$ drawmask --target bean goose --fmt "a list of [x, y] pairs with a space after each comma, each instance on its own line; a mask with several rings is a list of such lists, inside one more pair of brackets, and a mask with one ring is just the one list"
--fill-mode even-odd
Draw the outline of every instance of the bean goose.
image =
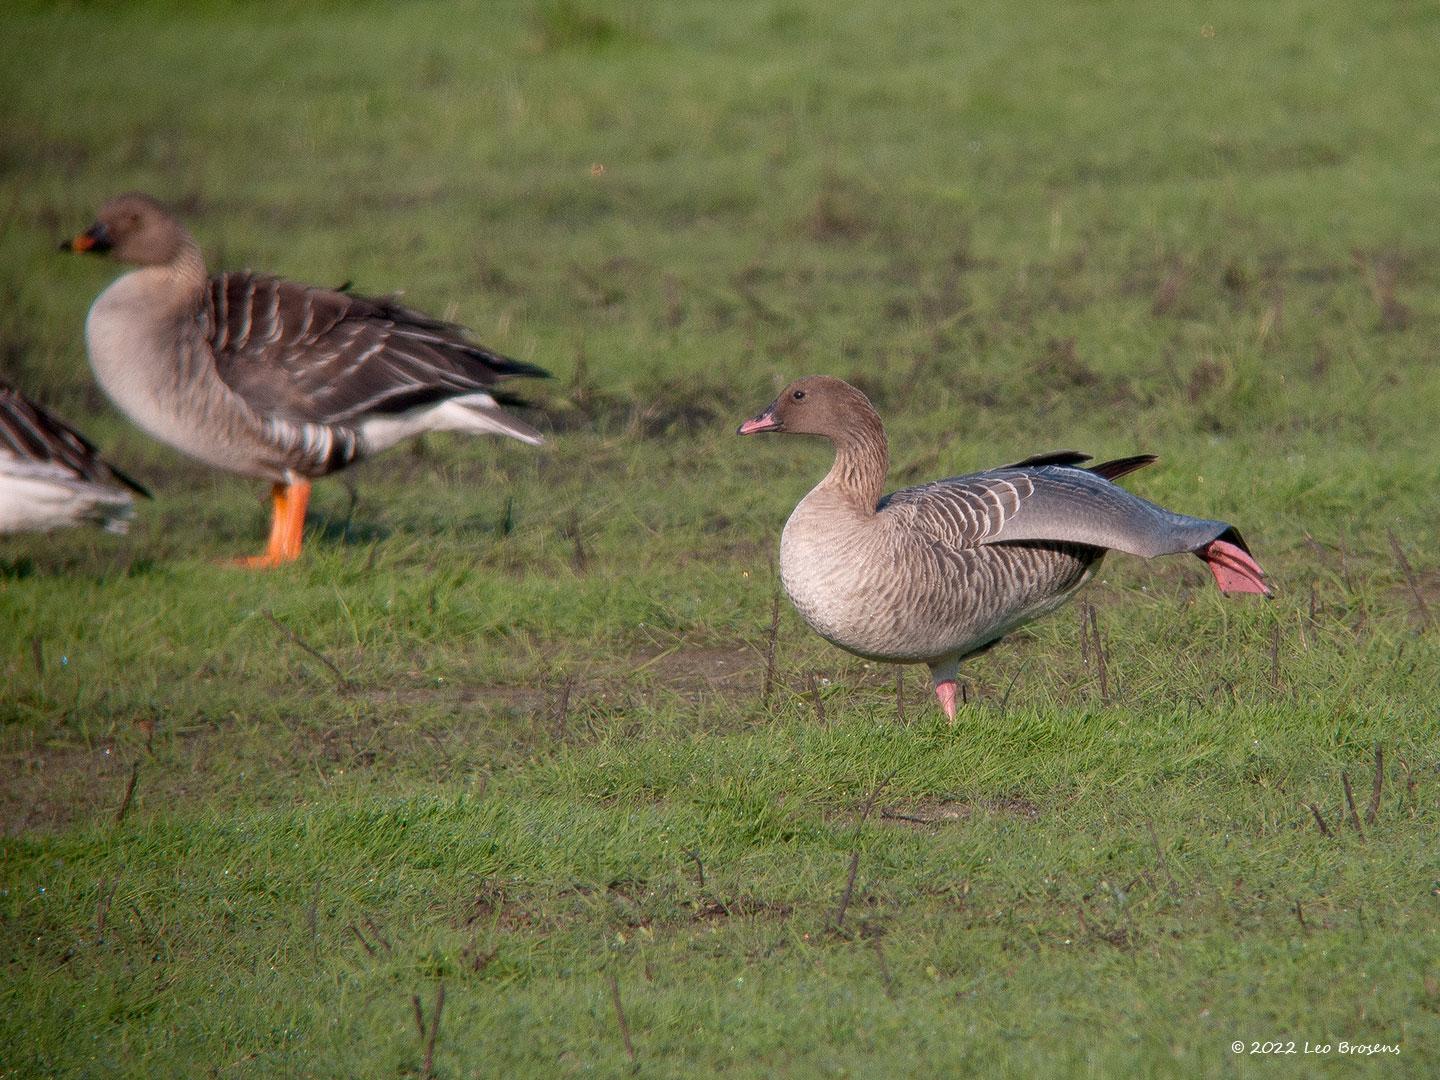
[[91, 226], [61, 248], [109, 255], [134, 267], [98, 295], [86, 320], [86, 343], [97, 381], [120, 409], [149, 434], [214, 467], [272, 481], [273, 519], [267, 550], [240, 564], [268, 568], [298, 558], [312, 481], [421, 432], [442, 430], [505, 435], [536, 446], [544, 440], [538, 431], [500, 408], [519, 401], [496, 387], [509, 376], [548, 376], [542, 368], [508, 358], [468, 340], [461, 328], [402, 306], [390, 298], [371, 298], [246, 271], [208, 275], [200, 248], [185, 228], [161, 203], [143, 194], [126, 194], [107, 200]]
[[82, 522], [94, 522], [115, 533], [125, 533], [134, 509], [133, 493], [150, 497], [144, 487], [105, 461], [84, 436], [0, 380], [0, 533], [31, 531], [45, 532]]
[[797, 506], [783, 530], [780, 557], [782, 583], [795, 608], [816, 632], [837, 646], [868, 659], [928, 665], [939, 702], [951, 721], [956, 716], [956, 675], [961, 661], [989, 647], [1013, 629], [1057, 608], [1094, 573], [1108, 549], [1149, 557], [1190, 551], [1208, 564], [1222, 592], [1271, 594], [1238, 531], [1227, 523], [1175, 514], [1119, 488], [1112, 480], [1155, 460], [1149, 454], [1082, 468], [1089, 455], [1069, 452], [1037, 456], [1009, 466], [903, 489], [881, 497], [888, 466], [888, 444], [881, 420], [863, 393], [837, 378], [818, 376], [796, 380], [760, 414], [739, 426], [739, 435], [767, 432], [819, 435], [832, 441], [836, 455], [829, 473]]

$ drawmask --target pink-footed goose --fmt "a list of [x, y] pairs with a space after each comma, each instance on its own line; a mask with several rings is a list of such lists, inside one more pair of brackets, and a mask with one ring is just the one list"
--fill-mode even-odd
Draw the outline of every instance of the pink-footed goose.
[[1190, 551], [1207, 563], [1222, 591], [1271, 594], [1237, 530], [1227, 523], [1175, 514], [1119, 488], [1112, 480], [1155, 460], [1149, 455], [1113, 461], [1089, 469], [1078, 467], [1089, 456], [1069, 451], [1033, 457], [1013, 465], [881, 494], [888, 467], [888, 442], [879, 416], [861, 391], [834, 377], [816, 376], [795, 381], [760, 414], [739, 426], [739, 435], [767, 432], [820, 435], [832, 441], [836, 457], [828, 474], [797, 506], [783, 530], [780, 558], [782, 584], [799, 613], [817, 633], [839, 647], [871, 660], [928, 664], [939, 703], [953, 721], [956, 708], [956, 676], [961, 660], [990, 646], [1011, 630], [1057, 608], [1092, 575], [1108, 549], [1147, 557]]
[[117, 406], [149, 434], [214, 467], [271, 481], [274, 513], [267, 551], [240, 564], [268, 568], [299, 557], [311, 481], [421, 432], [442, 430], [505, 435], [538, 446], [541, 434], [500, 407], [522, 402], [496, 388], [508, 376], [548, 376], [543, 369], [501, 355], [466, 339], [462, 328], [403, 307], [392, 299], [366, 297], [250, 272], [207, 273], [202, 253], [190, 234], [164, 205], [144, 194], [125, 194], [105, 202], [91, 227], [61, 247], [69, 251], [104, 253], [137, 268], [117, 279], [95, 299], [86, 321], [86, 342], [95, 377]]
[[0, 533], [43, 531], [90, 521], [114, 533], [125, 533], [134, 509], [133, 493], [150, 497], [143, 486], [101, 458], [93, 445], [81, 434], [0, 379]]

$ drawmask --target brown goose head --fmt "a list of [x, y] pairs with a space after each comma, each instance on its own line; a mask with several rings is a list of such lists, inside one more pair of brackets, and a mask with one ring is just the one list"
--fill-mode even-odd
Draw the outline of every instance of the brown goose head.
[[93, 224], [74, 238], [61, 244], [61, 250], [109, 255], [119, 261], [140, 266], [164, 265], [172, 262], [192, 243], [185, 229], [162, 203], [145, 194], [129, 193], [111, 198], [102, 205]]
[[841, 442], [848, 432], [878, 424], [878, 418], [866, 395], [842, 380], [829, 376], [810, 376], [792, 382], [763, 412], [739, 426], [737, 433], [743, 435], [767, 432], [818, 435]]

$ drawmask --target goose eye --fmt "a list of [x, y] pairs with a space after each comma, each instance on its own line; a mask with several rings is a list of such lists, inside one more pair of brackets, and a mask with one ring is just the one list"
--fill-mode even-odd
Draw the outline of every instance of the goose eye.
[[793, 400], [800, 401], [805, 398], [805, 392], [802, 390], [795, 390], [792, 395]]

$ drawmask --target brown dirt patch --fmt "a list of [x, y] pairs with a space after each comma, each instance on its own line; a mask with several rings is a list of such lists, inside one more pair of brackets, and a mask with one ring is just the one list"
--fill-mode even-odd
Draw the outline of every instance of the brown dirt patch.
[[791, 914], [792, 908], [787, 904], [767, 901], [753, 897], [743, 895], [730, 900], [711, 899], [700, 904], [695, 908], [693, 919], [697, 922], [713, 922], [736, 917], [746, 917], [767, 916], [783, 920]]
[[541, 912], [537, 907], [510, 895], [503, 883], [488, 880], [481, 883], [468, 904], [465, 912], [456, 922], [460, 928], [492, 925], [506, 931], [545, 929], [555, 926], [554, 916]]
[[992, 800], [970, 801], [929, 798], [881, 807], [876, 816], [882, 821], [909, 828], [927, 830], [967, 821], [977, 812], [1011, 816], [1034, 821], [1040, 816], [1039, 807], [1029, 800], [1012, 796]]
[[10, 837], [36, 829], [50, 830], [83, 820], [101, 821], [113, 820], [122, 803], [136, 753], [133, 748], [124, 750], [107, 741], [92, 748], [39, 746], [8, 752], [0, 760], [7, 779], [0, 786], [0, 831]]
[[1387, 597], [1396, 607], [1408, 610], [1408, 618], [1417, 630], [1440, 626], [1440, 571], [1415, 571], [1412, 565], [1411, 576], [1387, 590]]
[[742, 647], [706, 647], [702, 648], [676, 648], [665, 650], [643, 650], [633, 655], [631, 674], [636, 675], [647, 673], [666, 688], [691, 699], [707, 694], [724, 694], [728, 696], [759, 695], [764, 673], [764, 660], [755, 650]]

